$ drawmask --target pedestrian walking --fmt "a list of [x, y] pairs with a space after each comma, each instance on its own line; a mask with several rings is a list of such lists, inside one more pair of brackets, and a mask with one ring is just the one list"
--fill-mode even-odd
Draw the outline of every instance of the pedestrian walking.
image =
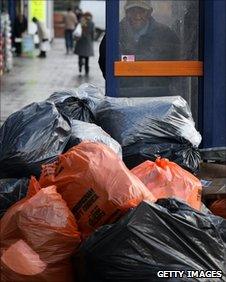
[[67, 13], [64, 18], [65, 30], [65, 38], [66, 50], [66, 54], [69, 54], [71, 50], [72, 52], [73, 50], [73, 32], [78, 22], [77, 16], [75, 14], [70, 7], [69, 9], [68, 7]]
[[87, 13], [84, 13], [81, 19], [82, 34], [80, 38], [77, 39], [77, 42], [75, 46], [75, 53], [80, 57], [78, 58], [79, 74], [81, 75], [83, 64], [85, 67], [85, 73], [87, 77], [89, 74], [89, 58], [90, 56], [94, 56], [94, 48], [93, 44], [94, 38], [95, 26], [92, 20], [92, 14], [89, 12], [85, 12]]
[[37, 56], [41, 58], [46, 58], [47, 45], [49, 45], [48, 33], [46, 28], [44, 24], [36, 18], [34, 16], [32, 20], [37, 26], [37, 31], [39, 39], [40, 49], [40, 54]]
[[76, 6], [74, 10], [75, 13], [77, 17], [78, 22], [80, 22], [81, 18], [83, 14], [82, 10], [77, 6]]
[[15, 48], [15, 51], [17, 56], [21, 56], [22, 50], [22, 39], [23, 35], [27, 30], [28, 25], [27, 20], [27, 19], [24, 14], [20, 14], [16, 16], [14, 24], [13, 40]]

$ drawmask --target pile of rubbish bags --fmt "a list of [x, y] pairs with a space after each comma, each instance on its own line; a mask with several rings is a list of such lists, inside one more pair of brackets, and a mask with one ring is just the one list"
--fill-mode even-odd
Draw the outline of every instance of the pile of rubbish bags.
[[84, 275], [81, 281], [143, 281], [147, 282], [152, 281], [172, 281], [170, 280], [164, 280], [156, 274], [164, 270], [173, 271], [181, 271], [185, 276], [173, 281], [225, 281], [223, 277], [210, 280], [210, 278], [202, 279], [193, 279], [189, 280], [186, 276], [193, 271], [210, 270], [215, 270], [224, 273], [226, 268], [225, 254], [226, 246], [226, 221], [219, 217], [213, 215], [200, 213], [187, 205], [174, 199], [164, 199], [156, 201], [156, 204], [144, 202], [129, 212], [115, 224], [103, 226], [86, 241], [81, 248], [80, 259], [84, 260], [81, 265], [85, 268], [80, 272]]
[[150, 98], [106, 98], [96, 86], [85, 84], [74, 90], [53, 93], [46, 101], [31, 104], [10, 116], [0, 129], [0, 184], [1, 240], [0, 253], [2, 282], [21, 282], [124, 281], [162, 281], [158, 273], [164, 270], [183, 271], [179, 280], [168, 279], [163, 281], [187, 281], [186, 275], [195, 271], [204, 271], [202, 280], [195, 278], [191, 281], [209, 281], [205, 271], [216, 271], [219, 276], [214, 281], [226, 281], [226, 221], [221, 214], [223, 202], [214, 203], [209, 211], [201, 202], [202, 184], [192, 173], [198, 169], [200, 158], [198, 146], [202, 138], [195, 128], [190, 111], [185, 101], [180, 97]]
[[119, 218], [130, 208], [134, 207], [143, 200], [149, 200], [154, 201], [155, 199], [145, 186], [133, 173], [129, 171], [119, 157], [109, 148], [103, 144], [88, 142], [83, 142], [72, 148], [66, 153], [58, 158], [57, 162], [43, 166], [42, 173], [39, 182], [41, 187], [47, 187], [52, 185], [56, 185], [58, 191], [66, 202], [68, 206], [72, 211], [77, 221], [80, 230], [85, 237], [93, 232], [100, 226], [109, 222], [113, 222]]
[[78, 231], [77, 225], [73, 215], [54, 186], [51, 186], [32, 193], [33, 197], [27, 197], [14, 205], [4, 216], [1, 221], [1, 251], [2, 281], [32, 281], [36, 282], [48, 281], [52, 282], [73, 281], [73, 269], [70, 261], [72, 255], [76, 250], [80, 242], [80, 234]]
[[166, 158], [193, 172], [197, 170], [201, 159], [199, 154], [198, 147], [201, 141], [201, 136], [195, 127], [191, 112], [186, 101], [181, 96], [174, 96], [170, 97], [146, 98], [106, 98], [96, 107], [96, 118], [99, 125], [116, 140], [121, 144], [123, 152], [123, 159], [126, 165], [131, 169], [146, 160], [154, 160], [159, 156]]

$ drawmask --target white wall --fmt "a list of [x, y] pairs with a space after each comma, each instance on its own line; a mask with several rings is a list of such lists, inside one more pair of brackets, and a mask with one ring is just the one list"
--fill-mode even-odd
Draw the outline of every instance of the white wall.
[[106, 5], [105, 0], [82, 0], [80, 3], [80, 8], [81, 8], [83, 12], [90, 12], [93, 16], [93, 21], [96, 27], [98, 27], [104, 30], [105, 30], [106, 22]]

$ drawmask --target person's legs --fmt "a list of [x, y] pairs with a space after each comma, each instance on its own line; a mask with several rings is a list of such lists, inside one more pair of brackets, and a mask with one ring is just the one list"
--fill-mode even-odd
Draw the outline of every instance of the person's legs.
[[22, 46], [20, 42], [18, 43], [17, 41], [15, 44], [16, 54], [17, 56], [21, 56], [22, 50]]
[[46, 58], [46, 51], [44, 51], [40, 50], [40, 54], [37, 56], [40, 58]]
[[43, 59], [44, 58], [46, 58], [46, 51], [41, 51]]
[[65, 30], [65, 39], [66, 51], [67, 55], [69, 53], [70, 43], [70, 31], [69, 30]]
[[83, 56], [79, 56], [78, 65], [79, 63], [79, 73], [83, 72], [82, 71], [83, 60]]
[[69, 30], [69, 37], [68, 35], [69, 41], [69, 48], [72, 52], [73, 48], [73, 31], [71, 30]]
[[89, 57], [85, 57], [85, 71], [86, 75], [89, 75]]

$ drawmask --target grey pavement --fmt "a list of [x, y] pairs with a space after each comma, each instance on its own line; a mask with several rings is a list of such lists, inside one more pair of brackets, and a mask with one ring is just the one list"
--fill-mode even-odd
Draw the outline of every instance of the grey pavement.
[[14, 58], [14, 67], [9, 73], [5, 73], [1, 78], [0, 115], [0, 121], [1, 123], [12, 113], [33, 102], [38, 102], [43, 100], [50, 96], [55, 90], [71, 89], [75, 88], [84, 83], [92, 83], [104, 89], [105, 83], [98, 65], [98, 57], [99, 55], [98, 50], [100, 42], [95, 42], [95, 56], [90, 58], [90, 73], [89, 77], [84, 77], [86, 76], [79, 77], [78, 68], [78, 56], [73, 54], [69, 55], [65, 55], [64, 39], [54, 39], [51, 50], [48, 53], [46, 59], [36, 58]]

